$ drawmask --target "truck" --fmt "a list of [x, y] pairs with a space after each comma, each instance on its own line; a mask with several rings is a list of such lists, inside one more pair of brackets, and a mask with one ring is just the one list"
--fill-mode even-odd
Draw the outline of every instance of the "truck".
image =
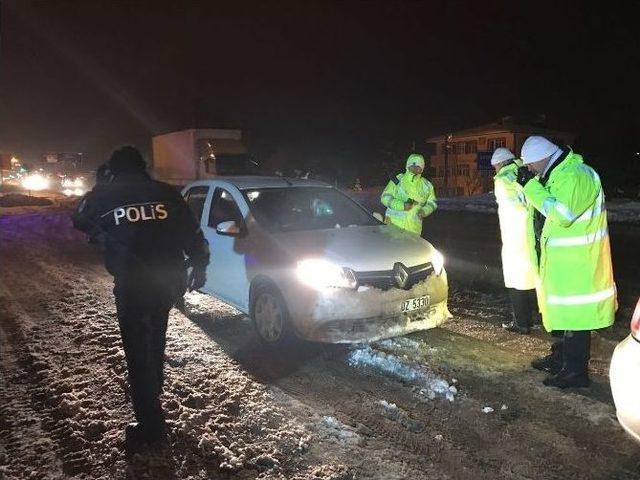
[[193, 128], [159, 135], [152, 137], [152, 171], [154, 178], [178, 186], [183, 186], [192, 181], [231, 175], [247, 175], [257, 173], [257, 163], [251, 159], [243, 142], [241, 130], [232, 129]]

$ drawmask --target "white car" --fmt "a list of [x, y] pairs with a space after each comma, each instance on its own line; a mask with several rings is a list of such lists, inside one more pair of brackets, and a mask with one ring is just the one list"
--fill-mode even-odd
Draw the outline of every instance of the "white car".
[[631, 322], [631, 333], [627, 338], [618, 344], [614, 351], [610, 365], [610, 383], [619, 422], [627, 432], [640, 442], [640, 379], [638, 375], [640, 371], [640, 300], [639, 298]]
[[252, 318], [258, 334], [264, 342], [274, 345], [286, 343], [293, 335], [307, 340], [333, 343], [369, 341], [436, 327], [451, 316], [447, 308], [448, 286], [443, 257], [431, 244], [418, 236], [381, 222], [348, 196], [329, 185], [315, 181], [277, 177], [222, 177], [218, 179], [195, 181], [183, 189], [183, 196], [198, 218], [211, 250], [211, 261], [207, 271], [207, 282], [202, 290], [235, 307]]

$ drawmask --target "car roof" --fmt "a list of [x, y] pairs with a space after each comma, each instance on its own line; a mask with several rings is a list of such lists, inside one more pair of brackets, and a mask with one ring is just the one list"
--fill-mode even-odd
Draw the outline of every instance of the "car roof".
[[234, 185], [240, 190], [258, 188], [275, 188], [298, 187], [330, 187], [332, 186], [322, 181], [294, 178], [275, 176], [220, 176], [218, 177], [204, 180], [200, 180], [190, 183], [190, 185], [210, 185], [225, 182]]

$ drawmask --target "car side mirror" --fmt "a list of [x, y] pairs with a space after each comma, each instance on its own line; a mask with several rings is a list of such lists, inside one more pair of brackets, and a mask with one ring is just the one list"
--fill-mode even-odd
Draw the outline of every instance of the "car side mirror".
[[383, 215], [378, 212], [374, 212], [373, 215], [373, 217], [377, 219], [379, 221], [384, 223], [384, 219]]
[[240, 236], [242, 233], [242, 228], [234, 221], [225, 221], [217, 225], [216, 230], [217, 234], [225, 236]]

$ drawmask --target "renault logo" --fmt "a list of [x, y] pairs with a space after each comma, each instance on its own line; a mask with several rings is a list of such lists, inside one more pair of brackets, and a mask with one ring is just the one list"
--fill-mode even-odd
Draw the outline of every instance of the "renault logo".
[[406, 289], [409, 281], [409, 273], [406, 267], [401, 263], [395, 263], [393, 268], [394, 280], [398, 287], [402, 289]]

